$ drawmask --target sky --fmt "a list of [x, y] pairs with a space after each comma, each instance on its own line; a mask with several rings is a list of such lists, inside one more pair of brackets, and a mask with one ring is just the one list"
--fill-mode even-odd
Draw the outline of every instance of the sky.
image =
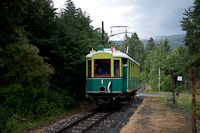
[[[192, 6], [194, 0], [72, 0], [77, 8], [81, 8], [83, 12], [87, 13], [92, 21], [91, 25], [95, 28], [101, 28], [102, 24], [102, 21], [104, 21], [104, 29], [110, 37], [112, 30], [112, 34], [116, 33], [125, 32], [126, 28], [110, 28], [113, 26], [128, 26], [127, 31], [130, 32], [136, 32], [140, 39], [147, 39], [151, 37], [158, 36], [175, 35], [180, 34], [184, 34], [185, 32], [181, 30], [180, 22], [184, 16], [185, 10]], [[53, 0], [55, 8], [60, 8], [58, 9], [64, 8], [64, 4], [66, 0]], [[124, 35], [120, 35], [110, 38], [113, 40], [122, 40]], [[132, 34], [127, 34], [130, 35]]]

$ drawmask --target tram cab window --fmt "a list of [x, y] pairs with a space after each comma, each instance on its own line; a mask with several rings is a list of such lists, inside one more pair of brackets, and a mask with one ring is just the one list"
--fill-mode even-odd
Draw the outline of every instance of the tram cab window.
[[114, 60], [114, 76], [120, 76], [120, 75], [119, 64], [120, 66], [119, 60]]
[[88, 60], [88, 77], [91, 77], [91, 60]]
[[95, 76], [110, 76], [111, 75], [110, 70], [110, 59], [98, 59], [96, 60], [95, 61]]

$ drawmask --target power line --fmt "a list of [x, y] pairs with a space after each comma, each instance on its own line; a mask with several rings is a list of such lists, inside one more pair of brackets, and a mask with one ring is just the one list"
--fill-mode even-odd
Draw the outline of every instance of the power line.
[[54, 5], [56, 3], [61, 7], [56, 8], [61, 11], [63, 6], [65, 5], [61, 5], [58, 1], [54, 0], [53, 0], [54, 2], [53, 1]]
[[110, 18], [118, 25], [119, 25], [116, 20], [112, 17], [105, 7], [101, 4], [99, 0], [97, 0], [98, 2], [104, 9], [107, 13], [107, 16], [108, 14]]
[[[115, 35], [116, 36], [122, 40], [124, 40], [117, 34], [116, 34], [113, 32]], [[115, 36], [111, 36], [109, 37], [113, 37]]]
[[52, 1], [55, 1], [58, 5], [62, 6], [64, 5], [61, 5], [58, 1], [54, 0]]

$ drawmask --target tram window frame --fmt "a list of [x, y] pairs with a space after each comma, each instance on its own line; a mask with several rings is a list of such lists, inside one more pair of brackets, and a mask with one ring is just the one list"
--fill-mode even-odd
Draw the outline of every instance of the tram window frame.
[[130, 66], [131, 63], [129, 61], [129, 73], [128, 77], [130, 78], [131, 77], [130, 74], [130, 69], [131, 71]]
[[130, 78], [132, 78], [132, 61], [130, 64]]
[[[114, 63], [114, 73], [114, 77], [120, 77], [120, 60], [116, 59], [115, 59], [113, 63]], [[118, 74], [115, 73], [116, 71], [115, 64], [116, 60], [118, 63]]]
[[133, 63], [131, 63], [131, 78], [133, 78]]
[[132, 77], [134, 77], [134, 65], [133, 63], [132, 68], [133, 69], [132, 72], [133, 70]]
[[[111, 59], [94, 59], [94, 77], [111, 77]], [[109, 67], [107, 67], [105, 71], [107, 71], [107, 68], [109, 68], [108, 71], [110, 73], [106, 74], [101, 74], [103, 75], [96, 74], [97, 70], [96, 72], [96, 62], [99, 61], [109, 61]]]
[[90, 60], [88, 60], [88, 77], [91, 77], [92, 73], [92, 61]]

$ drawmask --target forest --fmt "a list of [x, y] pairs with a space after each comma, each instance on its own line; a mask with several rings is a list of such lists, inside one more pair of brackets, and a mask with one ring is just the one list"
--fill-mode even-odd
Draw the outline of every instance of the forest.
[[[40, 119], [64, 112], [79, 105], [79, 101], [85, 99], [85, 57], [92, 48], [97, 49], [98, 45], [103, 44], [108, 47], [101, 39], [101, 28], [94, 28], [91, 24], [92, 21], [87, 13], [76, 7], [72, 0], [67, 0], [64, 8], [58, 14], [54, 8], [52, 0], [3, 0], [0, 5], [0, 23], [1, 27], [0, 32], [0, 78], [1, 82], [0, 87], [0, 132], [13, 132], [19, 127], [24, 125], [29, 126], [25, 123], [36, 121]], [[129, 51], [128, 55], [140, 63], [141, 67], [141, 82], [148, 83], [155, 90], [157, 89], [158, 79], [158, 67], [161, 71], [161, 91], [171, 91], [170, 80], [170, 70], [173, 69], [175, 77], [179, 75], [183, 76], [182, 88], [186, 88], [189, 81], [189, 67], [197, 67], [197, 80], [199, 80], [200, 74], [200, 35], [200, 17], [200, 6], [199, 2], [194, 2], [193, 6], [186, 9], [183, 18], [180, 22], [183, 31], [187, 32], [183, 44], [175, 49], [171, 49], [167, 38], [157, 43], [151, 37], [146, 44], [142, 44], [136, 32], [131, 37], [127, 36], [119, 47], [115, 47], [124, 52], [128, 43]], [[109, 39], [105, 34], [106, 41]]]

